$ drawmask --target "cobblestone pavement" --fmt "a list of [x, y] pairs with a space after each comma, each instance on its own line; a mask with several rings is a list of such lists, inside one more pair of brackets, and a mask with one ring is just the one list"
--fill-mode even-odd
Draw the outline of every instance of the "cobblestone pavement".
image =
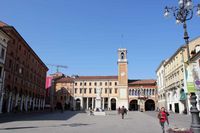
[[[115, 112], [107, 112], [107, 116], [90, 116], [86, 113], [82, 112], [75, 112], [67, 111], [63, 113], [57, 112], [52, 113], [48, 112], [44, 113], [24, 114], [19, 114], [12, 118], [12, 114], [7, 116], [0, 116], [0, 133], [48, 133], [88, 133], [94, 132], [97, 133], [161, 133], [161, 129], [157, 117], [157, 112], [144, 112], [146, 113], [138, 112], [128, 112], [128, 115], [125, 116], [125, 119], [122, 120], [120, 115]], [[170, 123], [172, 127], [189, 127], [190, 123], [190, 116], [181, 115], [175, 114], [170, 114]]]

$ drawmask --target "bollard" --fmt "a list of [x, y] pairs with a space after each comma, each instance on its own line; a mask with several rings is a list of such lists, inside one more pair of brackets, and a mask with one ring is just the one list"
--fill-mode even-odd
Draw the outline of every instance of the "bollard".
[[197, 103], [196, 98], [197, 98], [195, 94], [196, 93], [191, 93], [190, 99], [191, 105], [192, 105], [190, 110], [192, 118], [191, 128], [193, 132], [194, 133], [200, 133], [200, 121], [199, 112], [196, 105], [197, 105]]

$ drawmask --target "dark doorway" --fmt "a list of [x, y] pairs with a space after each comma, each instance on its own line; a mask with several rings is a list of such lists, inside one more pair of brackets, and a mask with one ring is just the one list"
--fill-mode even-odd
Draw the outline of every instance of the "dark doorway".
[[145, 104], [145, 111], [154, 111], [155, 109], [155, 102], [152, 100], [150, 99], [146, 101]]
[[177, 103], [174, 104], [175, 108], [175, 113], [179, 113], [179, 104]]
[[81, 110], [80, 101], [81, 103], [80, 99], [77, 99], [76, 102], [76, 110]]
[[132, 111], [137, 111], [138, 109], [138, 101], [136, 100], [131, 100], [129, 106], [129, 110]]
[[111, 101], [111, 110], [116, 110], [116, 99], [112, 98]]

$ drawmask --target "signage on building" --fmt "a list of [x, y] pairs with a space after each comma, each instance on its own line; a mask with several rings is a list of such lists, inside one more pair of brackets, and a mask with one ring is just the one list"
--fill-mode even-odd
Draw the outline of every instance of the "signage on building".
[[187, 82], [187, 88], [189, 93], [196, 92], [195, 86], [193, 82]]
[[193, 71], [191, 68], [191, 66], [188, 66], [186, 70], [186, 74], [187, 88], [187, 92], [190, 93], [196, 92], [195, 83], [194, 85]]

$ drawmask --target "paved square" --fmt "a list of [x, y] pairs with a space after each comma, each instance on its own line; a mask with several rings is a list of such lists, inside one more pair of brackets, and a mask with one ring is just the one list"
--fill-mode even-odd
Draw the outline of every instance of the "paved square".
[[[45, 133], [67, 133], [65, 132], [72, 133], [87, 133], [91, 132], [102, 133], [161, 133], [161, 129], [159, 124], [157, 118], [156, 119], [157, 112], [144, 112], [146, 113], [138, 112], [128, 112], [128, 115], [126, 115], [124, 120], [122, 120], [120, 115], [115, 112], [107, 112], [107, 116], [90, 116], [86, 113], [67, 111], [63, 113], [57, 112], [53, 113], [29, 114], [19, 114], [16, 118], [16, 115], [11, 116], [7, 117], [0, 117], [1, 119], [0, 129], [0, 133]], [[188, 128], [190, 124], [190, 116], [186, 116], [177, 114], [170, 114], [169, 120], [170, 120], [171, 127], [184, 127]]]

